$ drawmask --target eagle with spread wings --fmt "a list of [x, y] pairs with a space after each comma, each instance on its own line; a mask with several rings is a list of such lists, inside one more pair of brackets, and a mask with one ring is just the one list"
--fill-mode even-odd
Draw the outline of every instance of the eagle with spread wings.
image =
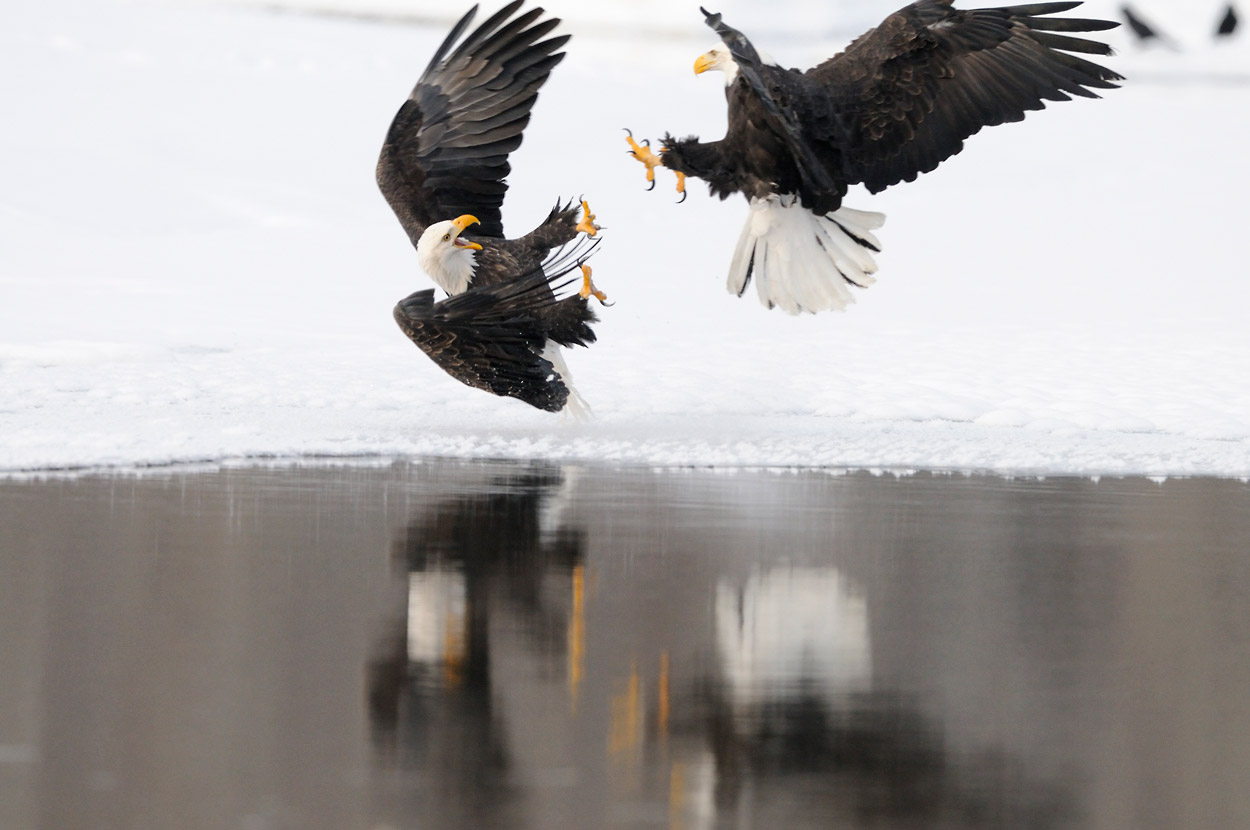
[[[587, 202], [557, 204], [543, 222], [529, 233], [511, 240], [504, 236], [501, 213], [510, 167], [508, 155], [519, 147], [539, 90], [565, 54], [559, 51], [569, 36], [546, 37], [561, 22], [556, 18], [541, 19], [541, 7], [517, 14], [524, 1], [514, 0], [464, 36], [478, 11], [475, 5], [452, 28], [391, 123], [376, 167], [377, 183], [416, 250], [420, 266], [449, 296], [436, 302], [433, 289], [416, 292], [398, 303], [393, 314], [402, 331], [452, 378], [497, 395], [514, 397], [545, 411], [583, 413], [586, 405], [574, 389], [559, 346], [588, 345], [596, 339], [589, 325], [597, 319], [588, 298], [607, 299], [593, 285], [586, 259], [595, 250], [599, 228]], [[559, 296], [578, 278], [570, 274], [581, 269], [581, 290]]]
[[1045, 102], [1099, 97], [1093, 90], [1114, 88], [1123, 77], [1081, 55], [1110, 55], [1110, 46], [1075, 34], [1112, 29], [1117, 22], [1058, 16], [1082, 3], [1058, 2], [968, 10], [954, 9], [952, 0], [919, 0], [892, 14], [841, 53], [805, 71], [782, 68], [718, 15], [703, 10], [705, 21], [724, 43], [696, 59], [695, 74], [713, 70], [724, 72], [729, 124], [724, 139], [710, 142], [666, 136], [659, 154], [628, 136], [632, 154], [645, 164], [653, 188], [655, 166], [675, 170], [683, 200], [686, 175], [703, 179], [721, 200], [739, 192], [750, 202], [750, 212], [729, 265], [728, 290], [741, 296], [754, 277], [761, 303], [793, 313], [841, 309], [855, 300], [848, 288], [872, 285], [880, 244], [873, 232], [885, 222], [883, 214], [851, 209], [842, 203], [850, 185], [861, 184], [874, 193], [932, 170], [963, 148], [965, 139], [986, 127], [1023, 120], [1027, 111], [1044, 109]]

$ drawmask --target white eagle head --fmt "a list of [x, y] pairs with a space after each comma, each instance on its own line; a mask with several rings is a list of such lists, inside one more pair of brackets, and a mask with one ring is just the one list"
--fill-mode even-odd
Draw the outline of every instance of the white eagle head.
[[730, 87], [736, 79], [739, 71], [738, 66], [729, 49], [723, 46], [719, 46], [712, 49], [697, 58], [694, 64], [694, 74], [701, 74], [710, 70], [721, 71], [725, 74], [725, 85]]
[[476, 266], [474, 251], [483, 250], [478, 243], [460, 238], [461, 233], [472, 224], [478, 224], [479, 220], [471, 215], [463, 215], [452, 220], [437, 222], [428, 226], [419, 239], [416, 247], [419, 264], [431, 278], [451, 296], [464, 292], [472, 279]]

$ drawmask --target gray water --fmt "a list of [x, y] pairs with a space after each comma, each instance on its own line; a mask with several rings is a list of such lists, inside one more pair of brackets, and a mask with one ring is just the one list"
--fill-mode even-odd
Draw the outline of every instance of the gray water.
[[964, 476], [618, 470], [513, 464], [403, 463], [373, 467], [229, 469], [0, 482], [0, 828], [241, 828], [690, 828], [1250, 828], [1250, 486], [1229, 480], [1015, 480]]

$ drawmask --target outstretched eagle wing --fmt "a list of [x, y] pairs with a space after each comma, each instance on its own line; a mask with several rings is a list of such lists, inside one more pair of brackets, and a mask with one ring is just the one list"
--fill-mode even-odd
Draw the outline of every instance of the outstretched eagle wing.
[[447, 374], [465, 384], [502, 396], [514, 397], [540, 409], [558, 413], [569, 398], [569, 390], [549, 360], [541, 355], [551, 334], [546, 312], [563, 304], [580, 304], [580, 319], [561, 332], [565, 341], [584, 345], [596, 339], [588, 324], [595, 317], [578, 295], [559, 300], [555, 299], [552, 283], [566, 275], [571, 268], [551, 275], [538, 270], [506, 284], [475, 286], [462, 293], [434, 302], [434, 289], [415, 292], [399, 302], [394, 309], [395, 320], [407, 336]]
[[428, 224], [470, 213], [481, 221], [474, 235], [503, 238], [500, 210], [507, 187], [505, 179], [510, 170], [508, 155], [519, 146], [539, 89], [565, 54], [557, 51], [569, 38], [565, 35], [541, 40], [560, 22], [556, 17], [535, 23], [543, 10], [538, 7], [513, 18], [524, 0], [514, 0], [473, 30], [458, 46], [454, 45], [473, 20], [477, 5], [463, 16], [443, 42], [391, 124], [377, 164], [377, 183], [414, 245]]
[[855, 41], [846, 51], [804, 73], [810, 88], [803, 129], [810, 140], [840, 144], [843, 172], [849, 183], [861, 182], [873, 193], [931, 170], [962, 149], [964, 140], [984, 127], [1022, 120], [1027, 110], [1042, 110], [1045, 101], [1069, 100], [1070, 96], [1099, 97], [1089, 90], [1114, 88], [1122, 76], [1077, 55], [1111, 55], [1108, 45], [1065, 33], [1101, 31], [1120, 25], [1111, 21], [1050, 16], [1080, 6], [1081, 2], [1053, 2], [965, 11], [952, 9], [952, 0], [921, 0], [889, 16], [882, 24]]

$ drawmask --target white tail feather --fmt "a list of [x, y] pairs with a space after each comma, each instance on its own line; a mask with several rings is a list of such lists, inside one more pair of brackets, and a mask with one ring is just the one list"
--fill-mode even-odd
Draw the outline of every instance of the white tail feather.
[[548, 341], [543, 350], [542, 357], [549, 361], [569, 391], [569, 396], [564, 407], [561, 411], [562, 415], [571, 417], [576, 421], [584, 421], [589, 419], [592, 414], [590, 407], [573, 385], [572, 376], [564, 360], [560, 346], [554, 342]]
[[843, 207], [823, 217], [804, 209], [794, 196], [771, 196], [765, 199], [752, 199], [748, 217], [740, 235], [730, 266], [727, 289], [740, 296], [754, 277], [760, 301], [769, 308], [777, 307], [791, 314], [843, 309], [856, 300], [848, 284], [864, 288], [873, 284], [877, 266], [871, 254], [882, 247], [871, 231], [882, 227], [885, 214]]

